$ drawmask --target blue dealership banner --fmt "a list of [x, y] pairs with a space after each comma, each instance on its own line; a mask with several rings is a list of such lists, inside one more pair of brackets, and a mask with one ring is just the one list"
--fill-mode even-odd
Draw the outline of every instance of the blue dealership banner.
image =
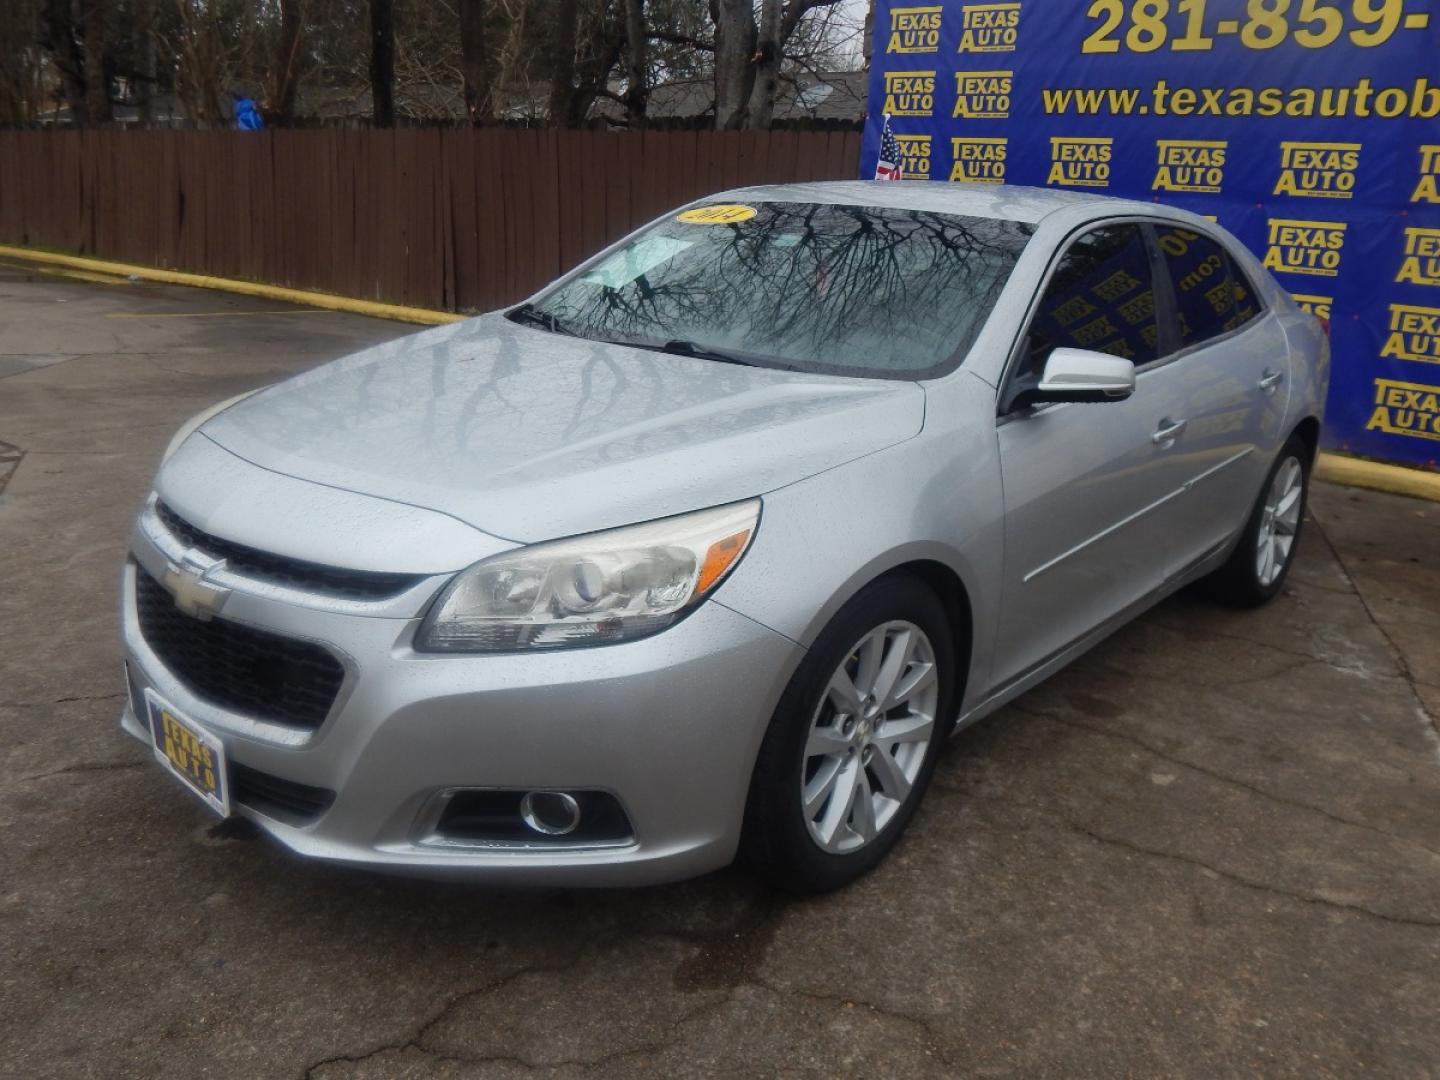
[[1046, 186], [1171, 203], [1217, 220], [1251, 247], [1301, 305], [1330, 320], [1334, 360], [1325, 440], [1331, 448], [1440, 468], [1440, 0], [1021, 0], [928, 4], [877, 0], [862, 177], [873, 176], [885, 113], [900, 144], [905, 180]]

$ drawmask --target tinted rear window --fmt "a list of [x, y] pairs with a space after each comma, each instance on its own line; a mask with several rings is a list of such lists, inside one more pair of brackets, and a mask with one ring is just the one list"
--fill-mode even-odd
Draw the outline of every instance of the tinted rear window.
[[1192, 346], [1222, 335], [1244, 324], [1258, 312], [1258, 301], [1248, 283], [1237, 276], [1228, 253], [1217, 241], [1178, 226], [1158, 226], [1155, 232], [1171, 278], [1177, 311], [1177, 343], [1180, 348]]

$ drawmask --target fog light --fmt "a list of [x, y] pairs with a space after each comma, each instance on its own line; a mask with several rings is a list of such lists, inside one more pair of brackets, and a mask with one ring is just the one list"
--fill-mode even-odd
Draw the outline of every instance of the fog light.
[[568, 793], [545, 791], [530, 791], [523, 796], [520, 806], [521, 815], [528, 828], [546, 835], [561, 836], [574, 832], [580, 822], [580, 810], [576, 799]]

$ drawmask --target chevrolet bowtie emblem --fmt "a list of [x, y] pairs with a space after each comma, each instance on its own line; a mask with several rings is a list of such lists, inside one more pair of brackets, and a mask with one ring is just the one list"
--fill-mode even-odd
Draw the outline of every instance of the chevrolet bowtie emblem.
[[205, 576], [211, 571], [223, 565], [223, 560], [210, 566], [198, 567], [187, 561], [180, 565], [168, 564], [162, 578], [163, 585], [172, 593], [177, 608], [187, 614], [202, 620], [209, 620], [221, 610], [231, 590], [206, 581]]

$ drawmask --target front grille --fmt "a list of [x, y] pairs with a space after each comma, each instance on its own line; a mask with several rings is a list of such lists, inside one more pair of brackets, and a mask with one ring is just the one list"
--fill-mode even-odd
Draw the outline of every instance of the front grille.
[[269, 583], [339, 598], [369, 601], [384, 599], [397, 595], [423, 579], [423, 575], [350, 570], [272, 554], [215, 536], [193, 526], [162, 501], [157, 500], [155, 510], [165, 527], [185, 546], [196, 549], [216, 559], [225, 559], [229, 569], [236, 573]]
[[336, 796], [334, 791], [282, 779], [236, 762], [230, 762], [229, 770], [233, 800], [265, 815], [290, 824], [299, 825], [309, 824], [319, 818], [332, 804]]
[[330, 711], [345, 675], [342, 666], [328, 650], [314, 644], [216, 618], [205, 622], [180, 612], [169, 592], [142, 567], [137, 566], [137, 612], [142, 636], [159, 659], [192, 693], [218, 707], [256, 719], [306, 730], [318, 728]]

